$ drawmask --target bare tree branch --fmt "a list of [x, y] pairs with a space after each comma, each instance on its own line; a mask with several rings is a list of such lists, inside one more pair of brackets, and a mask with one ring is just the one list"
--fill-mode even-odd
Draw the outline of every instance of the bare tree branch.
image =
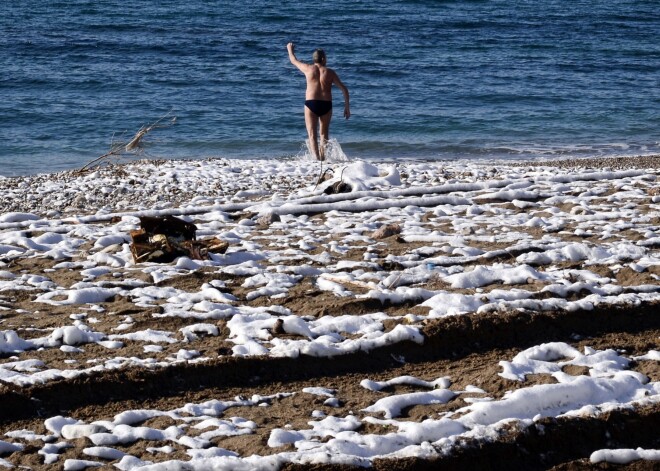
[[[114, 142], [114, 136], [111, 144], [110, 151], [91, 161], [78, 170], [78, 173], [82, 173], [95, 166], [97, 166], [113, 157], [120, 158], [128, 154], [140, 155], [144, 152], [143, 141], [146, 135], [154, 129], [165, 128], [173, 125], [176, 121], [176, 117], [169, 117], [171, 111], [153, 123], [147, 126], [142, 126], [133, 137], [127, 142], [122, 141]], [[162, 122], [167, 118], [170, 118], [166, 122]]]

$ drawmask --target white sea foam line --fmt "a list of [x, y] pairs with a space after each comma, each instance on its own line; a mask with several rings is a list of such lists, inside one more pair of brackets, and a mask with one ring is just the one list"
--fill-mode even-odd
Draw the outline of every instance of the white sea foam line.
[[[483, 304], [483, 295], [462, 295], [446, 293], [429, 292], [424, 296], [419, 289], [409, 289], [413, 297], [429, 298], [433, 296], [440, 297], [440, 301], [432, 301], [430, 317], [438, 315], [436, 311], [439, 305], [462, 309], [461, 313], [478, 312], [501, 309], [518, 309], [522, 308], [538, 310], [559, 309], [589, 309], [599, 304], [613, 305], [620, 304], [634, 304], [642, 300], [651, 301], [660, 299], [658, 295], [641, 293], [637, 294], [629, 293], [612, 297], [593, 295], [579, 301], [569, 302], [562, 298], [540, 300], [510, 299], [493, 299], [491, 304]], [[342, 343], [330, 344], [299, 340], [291, 341], [274, 338], [271, 342], [273, 346], [270, 350], [261, 346], [260, 354], [270, 353], [275, 356], [296, 356], [300, 353], [318, 356], [331, 356], [349, 353], [357, 348], [373, 348], [371, 340], [358, 341], [352, 340], [342, 346]], [[9, 351], [26, 350], [39, 347], [59, 347], [60, 343], [47, 344], [48, 338], [40, 339], [24, 342], [11, 331], [3, 331], [5, 347]], [[11, 382], [27, 384], [33, 381], [41, 382], [55, 377], [63, 372], [52, 370], [30, 374], [12, 372], [5, 379]], [[245, 345], [255, 341], [259, 336], [247, 333], [238, 334], [239, 344]], [[127, 338], [127, 335], [107, 335], [100, 333], [94, 333], [98, 338], [84, 340], [94, 342], [106, 338], [114, 339]], [[143, 366], [158, 367], [167, 366], [173, 362], [154, 362], [147, 359]], [[309, 338], [325, 334], [318, 327], [314, 327], [314, 336], [305, 323], [304, 327]], [[66, 373], [67, 376], [84, 374], [99, 370], [100, 366], [89, 369]], [[263, 320], [265, 326], [270, 326], [276, 316], [266, 315]], [[414, 340], [409, 331], [396, 340]], [[151, 341], [141, 333], [127, 334], [147, 341]], [[115, 361], [108, 362], [106, 368], [114, 369], [118, 366]], [[384, 334], [378, 341], [378, 345], [389, 342]], [[325, 317], [314, 322], [318, 326], [324, 325]], [[464, 307], [454, 298], [465, 297]], [[167, 335], [166, 341], [173, 342], [170, 332], [161, 332]], [[79, 343], [79, 339], [65, 342], [66, 343]], [[130, 361], [133, 366], [140, 366], [134, 361]], [[347, 321], [349, 317], [358, 319], [358, 316], [346, 316]], [[195, 361], [205, 361], [210, 359], [201, 358]], [[303, 319], [295, 318], [299, 323], [303, 323]], [[525, 292], [527, 297], [533, 294], [529, 292]], [[2, 366], [11, 368], [10, 363]], [[377, 293], [380, 298], [384, 293]], [[373, 318], [378, 325], [378, 318]], [[365, 320], [364, 316], [359, 316], [360, 319]], [[173, 363], [179, 362], [178, 357]], [[359, 330], [365, 330], [363, 325]], [[452, 311], [453, 315], [459, 313]], [[355, 331], [348, 329], [349, 333]]]
[[557, 175], [550, 177], [537, 180], [540, 181], [545, 181], [557, 183], [568, 183], [580, 181], [591, 181], [614, 180], [642, 176], [648, 173], [644, 170], [626, 170], [624, 171], [615, 171], [597, 172], [574, 175]]
[[216, 211], [229, 212], [242, 211], [254, 205], [253, 201], [248, 203], [236, 203], [206, 206], [198, 206], [190, 208], [172, 208], [157, 210], [143, 210], [112, 213], [83, 216], [76, 216], [59, 219], [40, 219], [23, 221], [12, 223], [0, 223], [0, 230], [5, 229], [16, 229], [28, 227], [55, 226], [66, 224], [70, 225], [106, 222], [116, 218], [131, 217], [141, 217], [173, 216], [194, 215], [203, 214]]
[[[457, 192], [471, 192], [480, 190], [518, 185], [522, 184], [529, 185], [541, 183], [566, 183], [584, 181], [614, 180], [644, 175], [644, 171], [630, 170], [618, 172], [601, 172], [544, 178], [516, 180], [493, 180], [480, 183], [457, 183], [434, 186], [414, 187], [385, 191], [359, 191], [340, 194], [307, 197], [285, 203], [294, 207], [305, 205], [336, 203], [349, 200], [351, 201], [363, 198], [392, 198], [404, 196], [438, 194]], [[266, 202], [253, 205], [248, 210], [261, 213], [272, 211], [282, 215], [282, 206], [277, 206], [271, 202]], [[423, 204], [427, 206], [431, 204]]]
[[[214, 211], [238, 211], [247, 210], [259, 212], [274, 212], [278, 214], [291, 214], [295, 207], [295, 213], [316, 212], [320, 210], [303, 210], [301, 205], [306, 205], [307, 201], [287, 201], [284, 206], [291, 205], [286, 211], [282, 206], [274, 207], [266, 203], [256, 205], [251, 202], [181, 208], [171, 208], [167, 209], [134, 211], [67, 218], [59, 220], [40, 219], [5, 223], [0, 223], [0, 229], [18, 228], [65, 223], [73, 224], [80, 223], [103, 222], [115, 218], [127, 216], [153, 216], [202, 214]], [[322, 198], [325, 204], [368, 197], [390, 198], [399, 196], [453, 192], [466, 192], [512, 185], [516, 184], [516, 180], [494, 180], [481, 183], [461, 183], [419, 188], [413, 187], [391, 191], [375, 191], [355, 192], [344, 195], [330, 195]], [[535, 183], [548, 182], [565, 183], [583, 181], [613, 180], [643, 175], [643, 171], [630, 170], [617, 172], [600, 172], [576, 175], [556, 176], [531, 180]], [[373, 209], [382, 209], [386, 207], [404, 207], [396, 204], [389, 206], [376, 205]], [[458, 203], [432, 203], [433, 198], [428, 198], [429, 202], [421, 206]], [[346, 211], [347, 205], [339, 204], [339, 208], [334, 209]], [[308, 200], [317, 201], [318, 196]]]
[[[406, 196], [418, 196], [434, 194], [442, 194], [456, 192], [465, 192], [476, 191], [510, 185], [516, 183], [516, 180], [494, 180], [490, 181], [477, 183], [456, 183], [431, 186], [413, 187], [391, 190], [367, 190], [325, 195], [321, 194], [286, 201], [289, 203], [302, 205], [307, 204], [330, 203], [367, 198], [388, 198]], [[256, 203], [250, 210], [261, 212], [261, 206], [269, 206], [268, 202]]]
[[596, 463], [605, 462], [619, 464], [627, 464], [637, 460], [656, 461], [660, 461], [660, 450], [653, 450], [640, 448], [634, 449], [603, 449], [595, 451], [591, 454], [589, 459], [591, 463]]
[[[587, 349], [583, 356], [566, 344], [555, 343], [537, 346], [522, 352], [513, 360], [528, 365], [528, 373], [542, 373], [567, 353], [583, 364], [602, 365], [595, 378], [560, 373], [561, 362], [552, 369], [559, 380], [558, 384], [535, 385], [519, 389], [497, 401], [477, 402], [454, 412], [443, 418], [413, 422], [367, 416], [362, 419], [351, 415], [344, 418], [329, 416], [310, 423], [311, 429], [274, 428], [267, 443], [273, 448], [294, 443], [298, 451], [276, 453], [271, 455], [242, 457], [211, 449], [202, 454], [192, 453], [195, 449], [208, 446], [206, 440], [187, 436], [181, 427], [164, 430], [130, 426], [152, 417], [165, 415], [177, 420], [196, 423], [193, 428], [218, 427], [218, 433], [245, 433], [235, 428], [243, 426], [241, 421], [217, 419], [229, 406], [258, 405], [261, 398], [253, 398], [250, 404], [213, 400], [198, 404], [188, 404], [182, 408], [169, 411], [149, 410], [122, 411], [113, 421], [97, 421], [92, 424], [82, 424], [71, 418], [55, 417], [45, 420], [46, 427], [56, 433], [73, 433], [75, 428], [104, 427], [108, 432], [89, 435], [94, 443], [125, 443], [157, 436], [181, 444], [191, 449], [189, 461], [174, 460], [153, 464], [142, 463], [140, 469], [156, 471], [177, 468], [228, 466], [237, 469], [268, 469], [288, 462], [349, 464], [369, 467], [374, 458], [398, 458], [409, 456], [432, 458], [461, 446], [460, 438], [488, 441], [497, 439], [499, 429], [510, 426], [513, 420], [523, 429], [532, 426], [539, 417], [599, 416], [607, 412], [658, 403], [660, 399], [660, 384], [646, 383], [643, 375], [623, 370], [629, 363], [613, 352]], [[407, 405], [444, 402], [460, 392], [438, 390], [432, 393], [394, 395], [374, 403], [375, 408], [365, 411], [393, 415]], [[380, 435], [356, 433], [362, 422], [392, 427], [397, 431]], [[391, 379], [383, 384], [418, 384], [425, 387], [435, 384], [409, 377]], [[98, 447], [99, 452], [117, 454], [108, 449]], [[608, 453], [594, 455], [597, 460]], [[318, 442], [322, 437], [330, 437], [325, 442]], [[631, 455], [621, 452], [617, 458]], [[181, 413], [190, 414], [194, 417], [183, 417]], [[652, 460], [654, 455], [644, 457]]]
[[466, 205], [471, 203], [465, 198], [446, 196], [440, 196], [438, 197], [424, 197], [420, 198], [390, 199], [358, 201], [344, 201], [326, 204], [305, 204], [303, 205], [287, 203], [267, 211], [277, 215], [314, 213], [335, 211], [350, 212], [360, 212], [373, 211], [391, 208], [402, 208], [408, 206], [417, 206], [421, 207], [426, 206], [453, 205]]

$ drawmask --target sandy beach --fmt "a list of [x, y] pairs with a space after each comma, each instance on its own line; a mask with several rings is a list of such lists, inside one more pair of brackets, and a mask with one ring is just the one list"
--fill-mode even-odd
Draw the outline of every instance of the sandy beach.
[[[0, 466], [34, 469], [363, 469], [654, 469], [660, 459], [660, 316], [660, 156], [522, 162], [480, 161], [318, 162], [295, 160], [140, 161], [89, 170], [0, 179]], [[197, 226], [197, 239], [218, 238], [229, 246], [203, 260], [182, 256], [169, 263], [135, 263], [130, 233], [140, 228], [140, 217], [174, 216]]]

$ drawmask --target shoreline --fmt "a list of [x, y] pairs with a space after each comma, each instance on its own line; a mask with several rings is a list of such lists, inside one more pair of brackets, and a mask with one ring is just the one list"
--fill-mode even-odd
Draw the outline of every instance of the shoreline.
[[[574, 162], [576, 166], [584, 166], [589, 165], [600, 166], [602, 161], [616, 162], [620, 165], [655, 168], [659, 165], [660, 154], [644, 154], [565, 156], [509, 157], [511, 158], [481, 156], [469, 158], [458, 157], [454, 158], [410, 157], [369, 157], [332, 161], [332, 156], [329, 163], [344, 163], [356, 161], [364, 161], [374, 163], [417, 163], [424, 162], [453, 163], [464, 162], [488, 164], [496, 163], [515, 166], [522, 165], [536, 165], [555, 166], [570, 165]], [[267, 161], [290, 162], [314, 162], [310, 155], [298, 153], [299, 154], [272, 158], [268, 157], [205, 157], [139, 158], [123, 157], [114, 162], [110, 162], [92, 167], [84, 172], [87, 172], [105, 167], [110, 168], [116, 168], [139, 164], [150, 164], [157, 165], [167, 162], [211, 162], [216, 161], [239, 162]], [[77, 167], [50, 172], [46, 171], [19, 175], [6, 175], [0, 174], [0, 181], [4, 179], [11, 179], [74, 174], [80, 171], [84, 165]], [[346, 157], [339, 147], [337, 151], [341, 156]], [[335, 147], [339, 144], [335, 142]]]
[[[209, 167], [214, 172], [225, 167], [237, 169], [247, 166], [269, 165], [273, 163], [280, 168], [298, 167], [303, 170], [298, 173], [299, 183], [291, 179], [288, 185], [289, 190], [310, 184], [319, 176], [320, 170], [329, 168], [340, 169], [353, 162], [321, 162], [299, 159], [270, 161], [266, 159], [240, 160], [227, 159], [183, 160], [154, 160], [145, 159], [125, 163], [99, 166], [86, 171], [70, 170], [26, 176], [0, 177], [0, 194], [6, 195], [0, 202], [0, 213], [26, 212], [51, 217], [77, 213], [90, 214], [99, 211], [136, 211], [150, 209], [163, 209], [191, 203], [201, 199], [218, 204], [234, 196], [231, 191], [210, 182], [215, 176], [205, 176], [202, 168]], [[575, 169], [593, 170], [660, 169], [660, 155], [631, 157], [610, 157], [523, 161], [477, 160], [470, 161], [404, 160], [364, 161], [375, 164], [396, 165], [404, 169], [406, 165], [427, 164], [440, 170], [460, 166], [480, 168], [515, 167], [548, 167], [564, 171]], [[231, 185], [226, 185], [238, 193], [246, 189]], [[197, 175], [186, 184], [186, 173]], [[174, 175], [173, 181], [164, 181], [167, 174]]]

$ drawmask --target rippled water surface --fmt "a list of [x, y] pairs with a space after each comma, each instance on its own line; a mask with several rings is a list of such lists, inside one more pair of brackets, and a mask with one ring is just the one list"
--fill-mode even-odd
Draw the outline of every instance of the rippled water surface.
[[331, 131], [350, 158], [458, 158], [636, 154], [660, 153], [660, 10], [656, 1], [418, 1], [382, 2], [347, 0], [315, 4], [293, 1], [169, 1], [129, 3], [112, 0], [58, 2], [35, 0], [28, 2], [4, 2], [0, 8], [0, 175], [15, 175], [78, 167], [109, 150], [111, 142], [131, 137], [140, 127], [170, 113], [178, 119], [176, 125], [150, 132], [146, 154], [153, 157], [269, 157], [280, 158], [299, 154], [305, 135], [303, 118], [304, 78], [287, 60], [286, 42], [295, 41], [299, 58], [309, 61], [316, 46], [326, 48], [329, 63], [350, 89], [352, 116], [348, 123], [341, 117], [342, 95], [335, 91], [335, 115]]

